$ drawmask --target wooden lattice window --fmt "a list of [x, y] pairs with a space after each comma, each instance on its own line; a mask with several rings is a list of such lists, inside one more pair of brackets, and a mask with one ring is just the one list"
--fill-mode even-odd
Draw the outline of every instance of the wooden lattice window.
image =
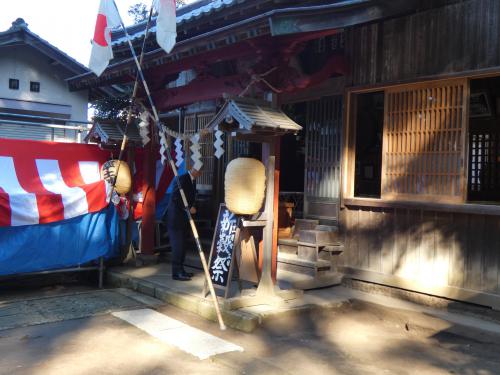
[[[214, 166], [214, 148], [213, 143], [214, 141], [212, 132], [208, 132], [200, 136], [200, 142], [203, 166], [202, 172], [201, 176], [198, 177], [197, 182], [198, 187], [207, 190], [211, 190], [212, 187]], [[206, 127], [215, 114], [211, 113], [203, 113], [199, 114], [187, 115], [184, 120], [184, 134], [194, 134]], [[192, 164], [191, 157], [190, 145], [185, 149], [186, 159], [189, 168]]]
[[490, 200], [500, 201], [500, 131], [496, 129], [485, 130], [479, 129], [470, 132], [469, 137], [469, 185], [468, 189], [469, 199], [474, 200]]
[[306, 134], [305, 177], [304, 189], [306, 196], [320, 198], [338, 199], [339, 195], [340, 177], [340, 133], [342, 121], [342, 100], [341, 96], [331, 96], [307, 103], [307, 113], [305, 130]]
[[464, 168], [466, 121], [465, 113], [466, 80], [452, 80], [390, 88], [385, 91], [385, 109], [382, 166], [382, 198], [413, 199], [422, 199], [446, 201], [463, 201], [465, 197], [465, 172]]

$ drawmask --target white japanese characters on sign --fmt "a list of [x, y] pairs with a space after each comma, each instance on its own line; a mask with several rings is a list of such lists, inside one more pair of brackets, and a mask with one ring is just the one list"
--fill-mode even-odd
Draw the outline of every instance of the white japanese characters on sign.
[[221, 211], [218, 218], [218, 222], [216, 232], [215, 242], [210, 265], [210, 273], [213, 282], [221, 286], [226, 286], [232, 259], [236, 232], [237, 228], [237, 216], [229, 211], [226, 207], [221, 207]]

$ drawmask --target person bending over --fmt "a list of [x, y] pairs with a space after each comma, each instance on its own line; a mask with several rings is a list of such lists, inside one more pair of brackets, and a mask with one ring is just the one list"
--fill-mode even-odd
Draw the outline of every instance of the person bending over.
[[[184, 267], [185, 253], [185, 242], [186, 236], [189, 230], [189, 224], [188, 217], [181, 196], [177, 182], [174, 180], [174, 187], [168, 204], [167, 213], [167, 228], [170, 240], [172, 251], [172, 277], [174, 280], [187, 281], [194, 275], [185, 271]], [[189, 209], [191, 214], [195, 214], [196, 210], [194, 206], [196, 193], [196, 184], [195, 179], [202, 173], [198, 170], [192, 168], [189, 172], [178, 176], [180, 184], [185, 194]]]

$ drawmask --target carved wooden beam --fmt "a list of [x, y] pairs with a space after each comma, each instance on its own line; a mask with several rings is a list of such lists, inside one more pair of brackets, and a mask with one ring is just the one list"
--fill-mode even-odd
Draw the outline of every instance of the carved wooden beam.
[[206, 77], [202, 79], [198, 79], [185, 86], [176, 88], [159, 90], [152, 93], [156, 105], [160, 111], [164, 111], [183, 106], [192, 103], [220, 98], [224, 92], [231, 95], [237, 95], [241, 93], [246, 86], [248, 79], [246, 81], [241, 75], [235, 75], [222, 78]]

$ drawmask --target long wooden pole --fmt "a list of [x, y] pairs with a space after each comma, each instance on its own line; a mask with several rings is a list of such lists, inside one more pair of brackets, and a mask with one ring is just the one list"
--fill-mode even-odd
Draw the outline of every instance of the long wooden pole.
[[[197, 229], [189, 209], [186, 197], [179, 180], [178, 176], [178, 172], [171, 154], [170, 146], [167, 141], [166, 148], [166, 152], [168, 160], [174, 174], [184, 206], [197, 247], [207, 283], [212, 297], [216, 313], [221, 331], [226, 329], [219, 306], [218, 301], [209, 272], [207, 261], [203, 252]], [[138, 74], [140, 77], [153, 113], [155, 121], [160, 131], [165, 132], [160, 122], [156, 107], [153, 101], [147, 84], [143, 74], [142, 69], [134, 49], [127, 31], [120, 16], [120, 23], [125, 35], [134, 60], [138, 70]], [[115, 1], [113, 0], [113, 2], [118, 11]]]
[[[127, 119], [125, 129], [123, 136], [119, 154], [118, 160], [121, 161], [125, 150], [128, 143], [128, 129], [131, 124], [133, 119], [132, 115], [133, 103], [136, 97], [139, 85], [139, 76], [137, 73], [135, 80], [133, 90], [131, 97], [131, 102], [128, 109], [127, 115]], [[143, 66], [142, 65], [144, 55], [145, 45], [149, 30], [151, 21], [153, 8], [151, 8], [149, 15], [144, 38], [141, 52], [139, 61], [139, 65]], [[116, 178], [118, 174], [120, 167], [120, 162], [116, 169], [116, 175], [112, 182], [112, 186], [109, 193], [109, 198], [110, 198], [116, 182]], [[123, 28], [123, 22], [122, 25]]]
[[[152, 191], [150, 187], [151, 183], [151, 177], [147, 167], [146, 170], [145, 176], [149, 177], [146, 184], [147, 188], [144, 197], [143, 222], [141, 226], [141, 242], [139, 246], [141, 253], [146, 247], [151, 253], [153, 248], [152, 241], [147, 239], [153, 235], [154, 235], [154, 212], [153, 215], [153, 219], [145, 220], [144, 221], [146, 208], [155, 204], [154, 196], [154, 187]], [[137, 74], [135, 79], [133, 91], [131, 96], [131, 100], [127, 114], [127, 119], [119, 154], [118, 161], [122, 160], [128, 141], [128, 131], [133, 119], [132, 114], [134, 101], [136, 97], [139, 86], [139, 74]], [[153, 8], [151, 7], [148, 18], [146, 29], [139, 60], [139, 65], [142, 65], [147, 37], [149, 32], [150, 24], [152, 18]], [[109, 201], [113, 192], [118, 174], [120, 169], [121, 163], [119, 162], [116, 168], [115, 178], [112, 180], [111, 187], [109, 191], [108, 200]], [[154, 178], [152, 178], [152, 186], [154, 186]], [[151, 150], [154, 149], [152, 145], [150, 145]], [[144, 160], [148, 159], [145, 154]], [[149, 228], [149, 237], [147, 234]], [[127, 235], [128, 240], [131, 237]], [[145, 240], [147, 244], [143, 244]], [[150, 141], [153, 142], [153, 137]]]

